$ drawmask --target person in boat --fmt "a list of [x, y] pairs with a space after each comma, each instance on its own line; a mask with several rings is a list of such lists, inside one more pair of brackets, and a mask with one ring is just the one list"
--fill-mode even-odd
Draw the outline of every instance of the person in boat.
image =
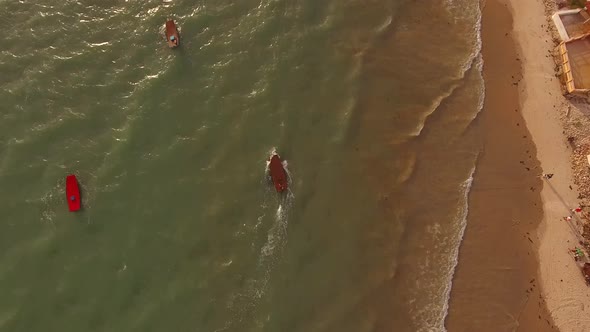
[[178, 41], [174, 35], [172, 35], [171, 37], [170, 35], [170, 40], [174, 45], [178, 45]]

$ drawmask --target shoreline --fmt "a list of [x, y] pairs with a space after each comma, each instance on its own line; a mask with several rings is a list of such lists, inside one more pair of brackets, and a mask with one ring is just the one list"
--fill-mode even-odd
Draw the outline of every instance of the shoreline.
[[511, 0], [512, 11], [515, 18], [515, 31], [523, 59], [525, 84], [521, 91], [523, 97], [522, 106], [525, 119], [538, 148], [537, 156], [545, 173], [555, 173], [554, 177], [545, 181], [541, 195], [543, 203], [544, 215], [538, 234], [541, 240], [538, 250], [540, 265], [541, 287], [547, 307], [559, 331], [578, 332], [590, 330], [590, 321], [584, 318], [585, 314], [584, 309], [590, 306], [590, 298], [587, 293], [588, 289], [580, 270], [567, 249], [577, 245], [578, 240], [570, 227], [563, 221], [563, 217], [571, 214], [570, 210], [580, 204], [578, 189], [575, 184], [572, 166], [572, 152], [567, 141], [566, 129], [568, 120], [565, 115], [573, 108], [573, 113], [578, 110], [561, 95], [561, 84], [554, 74], [555, 63], [551, 55], [554, 45], [552, 41], [553, 37], [547, 29], [548, 25], [546, 6], [555, 6], [555, 3], [546, 3], [529, 0]]
[[[580, 225], [567, 225], [564, 219], [574, 207], [587, 205], [587, 189], [579, 190], [576, 185], [587, 183], [589, 174], [585, 156], [589, 151], [590, 120], [588, 116], [590, 107], [586, 101], [567, 100], [562, 94], [562, 85], [556, 74], [556, 63], [554, 59], [556, 39], [550, 16], [557, 9], [554, 0], [486, 0], [482, 12], [482, 35], [486, 99], [481, 119], [484, 148], [474, 180], [474, 190], [470, 198], [470, 215], [465, 237], [460, 249], [459, 262], [453, 283], [449, 314], [445, 322], [449, 331], [487, 330], [492, 331], [590, 331], [590, 320], [584, 319], [585, 309], [590, 307], [590, 294], [579, 267], [567, 249], [578, 246]], [[523, 188], [529, 187], [530, 192], [501, 188], [503, 195], [512, 198], [511, 203], [482, 192], [488, 182], [507, 186], [505, 179], [520, 172], [521, 176], [512, 183]], [[491, 269], [482, 268], [476, 257], [491, 250], [487, 241], [495, 242], [498, 250], [486, 258], [485, 263], [491, 265]], [[504, 275], [493, 273], [497, 264], [504, 265]], [[487, 200], [499, 213], [479, 204], [483, 200]], [[554, 173], [552, 179], [540, 180], [542, 173]], [[576, 138], [576, 144], [568, 144], [568, 135]], [[505, 159], [512, 162], [511, 169], [504, 167]], [[514, 163], [514, 157], [519, 154], [520, 165]], [[515, 233], [525, 234], [520, 240], [514, 237]], [[491, 299], [494, 305], [480, 304]], [[525, 286], [525, 295], [517, 290]], [[520, 129], [522, 138], [514, 136]], [[518, 171], [524, 165], [528, 172]], [[495, 149], [501, 149], [502, 153], [494, 153]], [[519, 129], [512, 127], [515, 120]], [[521, 303], [520, 309], [513, 303]], [[514, 291], [510, 295], [506, 289]], [[522, 257], [524, 251], [528, 257]]]
[[[449, 331], [556, 331], [555, 324], [544, 301], [539, 280], [543, 280], [539, 273], [538, 249], [540, 241], [537, 231], [543, 224], [541, 164], [537, 157], [538, 136], [545, 134], [536, 127], [535, 136], [530, 133], [527, 125], [533, 113], [521, 110], [527, 94], [522, 88], [527, 79], [536, 81], [518, 46], [523, 44], [523, 35], [513, 32], [528, 18], [514, 16], [508, 0], [487, 0], [482, 6], [482, 41], [483, 71], [486, 93], [483, 110], [478, 121], [482, 134], [484, 148], [479, 158], [469, 199], [470, 210], [464, 238], [460, 248], [459, 261], [454, 276], [448, 315], [444, 323]], [[534, 119], [542, 126], [552, 119], [546, 118]]]

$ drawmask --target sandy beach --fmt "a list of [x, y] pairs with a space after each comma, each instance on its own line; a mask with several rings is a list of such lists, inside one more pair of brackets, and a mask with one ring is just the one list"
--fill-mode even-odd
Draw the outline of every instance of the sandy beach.
[[587, 287], [578, 267], [567, 250], [577, 245], [578, 239], [575, 233], [564, 221], [563, 217], [571, 214], [570, 210], [579, 205], [578, 194], [572, 177], [571, 154], [560, 119], [571, 109], [571, 105], [560, 93], [560, 82], [554, 75], [555, 63], [548, 53], [553, 46], [551, 35], [546, 31], [547, 23], [544, 5], [537, 1], [519, 1], [513, 0], [511, 4], [513, 11], [515, 36], [521, 51], [523, 62], [524, 85], [520, 87], [521, 101], [524, 116], [537, 148], [537, 156], [545, 173], [555, 173], [554, 177], [545, 182], [541, 194], [543, 202], [544, 216], [537, 234], [541, 240], [538, 252], [540, 263], [541, 289], [548, 309], [559, 331], [590, 331], [590, 320], [586, 316], [585, 309], [590, 307], [590, 299]]
[[482, 112], [479, 119], [482, 132], [484, 149], [479, 158], [469, 203], [470, 207], [468, 224], [460, 251], [459, 264], [454, 278], [447, 327], [449, 331], [551, 331], [554, 324], [543, 302], [539, 287], [538, 263], [536, 251], [539, 241], [536, 231], [540, 224], [543, 213], [541, 205], [542, 171], [536, 156], [536, 148], [524, 120], [521, 105], [522, 70], [525, 66], [516, 48], [512, 15], [506, 3], [490, 0], [483, 7], [482, 28], [482, 49], [486, 95]]
[[[590, 331], [590, 319], [585, 318], [585, 308], [590, 307], [590, 297], [579, 268], [568, 251], [578, 243], [575, 230], [563, 220], [579, 203], [570, 165], [571, 152], [567, 142], [562, 119], [571, 104], [561, 94], [560, 82], [555, 76], [555, 63], [551, 55], [554, 45], [544, 4], [533, 0], [487, 0], [483, 11], [482, 34], [486, 97], [481, 119], [484, 135], [484, 152], [480, 158], [470, 201], [470, 216], [455, 277], [447, 325], [448, 331]], [[543, 180], [539, 177], [544, 173], [555, 174], [550, 180]], [[478, 301], [478, 306], [468, 305]]]

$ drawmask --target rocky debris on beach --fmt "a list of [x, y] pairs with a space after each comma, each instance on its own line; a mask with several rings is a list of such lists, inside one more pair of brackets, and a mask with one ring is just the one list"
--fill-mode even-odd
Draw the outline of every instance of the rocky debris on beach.
[[574, 182], [578, 188], [578, 192], [581, 205], [589, 206], [590, 200], [590, 166], [587, 156], [590, 155], [590, 104], [588, 100], [583, 98], [576, 97], [571, 98], [558, 108], [564, 129], [565, 144], [572, 149], [571, 164]]
[[584, 242], [586, 243], [581, 243], [587, 248], [585, 249], [589, 249], [588, 245], [589, 243], [588, 239], [590, 236], [590, 224], [586, 222], [583, 226], [583, 233], [582, 235], [586, 241]]
[[[575, 145], [572, 155], [572, 162], [571, 166], [573, 171], [574, 182], [578, 187], [579, 198], [582, 202], [583, 205], [588, 205], [588, 200], [590, 197], [590, 169], [587, 157], [590, 153], [590, 143], [579, 144], [573, 143], [577, 145]], [[574, 136], [574, 142], [576, 141], [576, 137]]]
[[558, 108], [564, 131], [564, 136], [565, 142], [572, 151], [570, 163], [572, 171], [572, 176], [577, 189], [579, 206], [583, 207], [583, 211], [580, 215], [582, 222], [582, 235], [586, 241], [585, 246], [589, 250], [588, 244], [590, 240], [590, 227], [588, 218], [587, 218], [590, 207], [590, 166], [587, 155], [590, 155], [590, 104], [587, 100], [579, 98], [572, 98]]

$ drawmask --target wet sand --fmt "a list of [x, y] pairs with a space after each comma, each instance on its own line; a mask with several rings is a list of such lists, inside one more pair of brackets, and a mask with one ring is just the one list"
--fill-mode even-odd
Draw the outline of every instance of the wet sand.
[[541, 294], [538, 268], [537, 249], [540, 241], [536, 231], [543, 218], [542, 202], [540, 194], [542, 186], [540, 163], [537, 159], [537, 149], [526, 126], [521, 110], [523, 94], [519, 94], [522, 83], [522, 63], [513, 34], [513, 23], [511, 13], [507, 3], [496, 0], [487, 0], [483, 10], [482, 35], [486, 96], [483, 110], [478, 119], [483, 134], [484, 148], [479, 158], [472, 189], [470, 194], [468, 223], [460, 250], [459, 262], [455, 274], [446, 324], [448, 331], [556, 331]]

